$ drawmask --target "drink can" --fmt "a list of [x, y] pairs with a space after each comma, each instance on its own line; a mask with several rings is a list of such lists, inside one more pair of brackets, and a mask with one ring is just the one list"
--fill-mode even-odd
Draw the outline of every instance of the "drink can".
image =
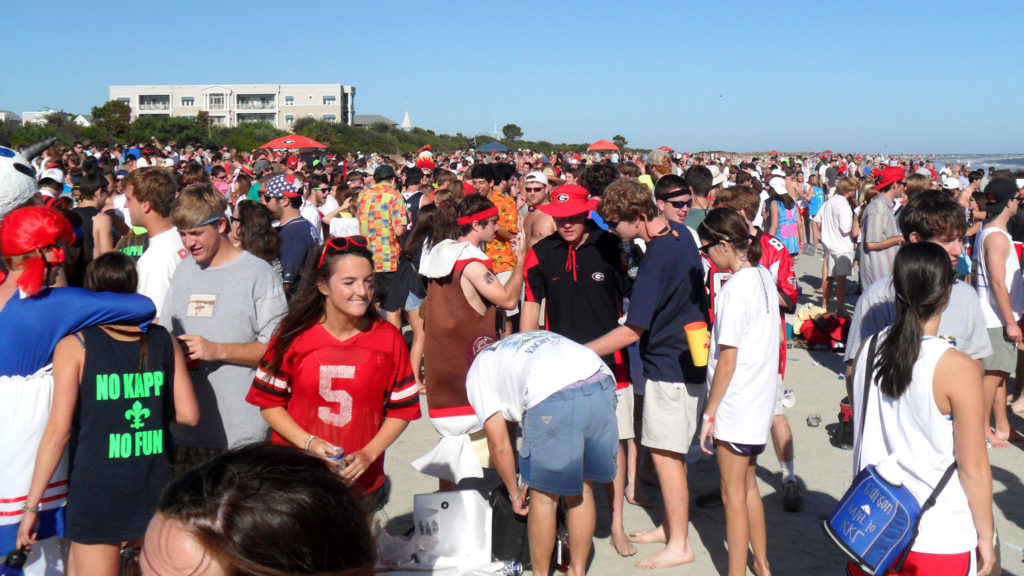
[[789, 390], [785, 390], [781, 400], [781, 405], [786, 408], [792, 408], [796, 402], [796, 398], [794, 393], [791, 389]]
[[499, 574], [506, 576], [522, 576], [524, 571], [523, 566], [520, 562], [512, 560], [505, 560]]

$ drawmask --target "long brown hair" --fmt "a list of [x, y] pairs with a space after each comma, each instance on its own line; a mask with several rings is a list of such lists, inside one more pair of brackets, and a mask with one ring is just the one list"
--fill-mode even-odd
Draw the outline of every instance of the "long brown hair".
[[171, 482], [164, 490], [157, 506], [160, 515], [177, 523], [201, 545], [205, 553], [220, 564], [228, 574], [270, 576], [302, 574], [372, 574], [376, 553], [365, 506], [353, 489], [321, 459], [291, 447], [252, 444], [230, 450], [186, 472]]
[[[331, 249], [330, 244], [339, 239], [331, 239], [319, 249], [324, 257], [312, 259], [310, 267], [304, 274], [304, 280], [289, 303], [289, 311], [278, 327], [271, 344], [273, 349], [272, 361], [265, 369], [267, 373], [275, 374], [282, 364], [285, 353], [298, 336], [323, 319], [326, 313], [325, 297], [319, 290], [319, 284], [328, 282], [333, 270], [334, 262], [341, 257], [350, 256], [361, 257], [368, 260], [373, 270], [373, 256], [361, 237], [350, 237], [361, 239], [363, 246], [350, 242], [340, 250]], [[369, 306], [365, 317], [373, 319], [378, 317], [375, 306]]]
[[746, 254], [748, 262], [753, 266], [757, 266], [763, 253], [760, 241], [750, 235], [747, 221], [734, 210], [725, 207], [712, 209], [698, 227], [698, 236], [703, 240], [716, 243], [721, 241], [725, 241], [733, 246], [736, 250]]
[[272, 225], [273, 215], [264, 204], [245, 199], [238, 202], [236, 209], [239, 226], [238, 236], [242, 249], [272, 264], [278, 258], [279, 238]]
[[[94, 292], [109, 292], [125, 294], [133, 294], [137, 292], [138, 282], [138, 274], [134, 260], [123, 253], [116, 251], [106, 253], [91, 261], [86, 267], [83, 286], [87, 290]], [[149, 346], [148, 336], [149, 332], [139, 332], [139, 372], [147, 371]]]
[[897, 315], [885, 340], [878, 345], [878, 379], [881, 392], [892, 398], [900, 398], [912, 380], [913, 367], [919, 354], [922, 338], [922, 322], [942, 312], [948, 303], [955, 276], [947, 251], [933, 242], [919, 242], [904, 245], [898, 252], [895, 258], [893, 272], [893, 285], [896, 296]]

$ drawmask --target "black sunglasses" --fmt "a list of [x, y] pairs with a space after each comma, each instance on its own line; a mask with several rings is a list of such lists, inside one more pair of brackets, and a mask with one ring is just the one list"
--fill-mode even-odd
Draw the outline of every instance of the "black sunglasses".
[[607, 225], [609, 230], [615, 229], [619, 225], [621, 221], [615, 220], [605, 220], [605, 224]]
[[691, 200], [665, 201], [672, 206], [677, 209], [681, 209], [689, 207], [692, 205], [692, 198]]
[[712, 248], [718, 244], [718, 242], [710, 242], [699, 247], [700, 252], [709, 257], [709, 252], [711, 248]]

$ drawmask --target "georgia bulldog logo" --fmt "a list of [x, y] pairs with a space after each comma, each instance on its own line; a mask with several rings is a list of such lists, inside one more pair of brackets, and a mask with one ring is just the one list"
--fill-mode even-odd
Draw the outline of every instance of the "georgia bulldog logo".
[[605, 275], [601, 272], [594, 272], [592, 275], [592, 279], [597, 282], [603, 282], [605, 279]]
[[556, 197], [556, 201], [561, 202], [565, 202], [569, 200], [569, 195], [565, 193], [561, 193]]
[[497, 341], [495, 338], [488, 336], [477, 336], [465, 351], [467, 364], [471, 364], [477, 355], [489, 346], [493, 344]]

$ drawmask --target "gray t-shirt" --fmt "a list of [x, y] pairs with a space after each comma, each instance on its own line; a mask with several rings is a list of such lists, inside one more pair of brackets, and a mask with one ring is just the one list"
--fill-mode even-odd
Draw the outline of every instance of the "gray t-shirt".
[[[242, 252], [241, 256], [226, 265], [201, 269], [191, 257], [181, 262], [174, 274], [164, 308], [160, 315], [161, 323], [169, 328], [174, 336], [193, 333], [215, 343], [245, 343], [257, 341], [267, 344], [287, 310], [281, 279], [269, 264], [247, 252]], [[194, 427], [171, 425], [175, 441], [178, 445], [227, 448], [267, 438], [268, 427], [256, 407], [244, 401], [254, 378], [255, 367], [219, 362], [201, 362], [198, 370], [190, 372], [200, 409], [200, 422]]]
[[[958, 280], [953, 287], [948, 305], [942, 313], [937, 335], [941, 337], [952, 337], [956, 342], [956, 348], [976, 360], [981, 360], [993, 354], [991, 344], [977, 294], [973, 287]], [[895, 294], [891, 275], [872, 284], [858, 299], [847, 339], [845, 360], [849, 362], [855, 360], [861, 342], [892, 324], [896, 317]]]
[[860, 246], [860, 275], [861, 285], [865, 289], [881, 279], [892, 274], [895, 257], [901, 247], [897, 244], [881, 250], [867, 250], [867, 243], [879, 243], [888, 238], [900, 235], [897, 220], [893, 212], [894, 204], [887, 196], [880, 194], [865, 208]]

